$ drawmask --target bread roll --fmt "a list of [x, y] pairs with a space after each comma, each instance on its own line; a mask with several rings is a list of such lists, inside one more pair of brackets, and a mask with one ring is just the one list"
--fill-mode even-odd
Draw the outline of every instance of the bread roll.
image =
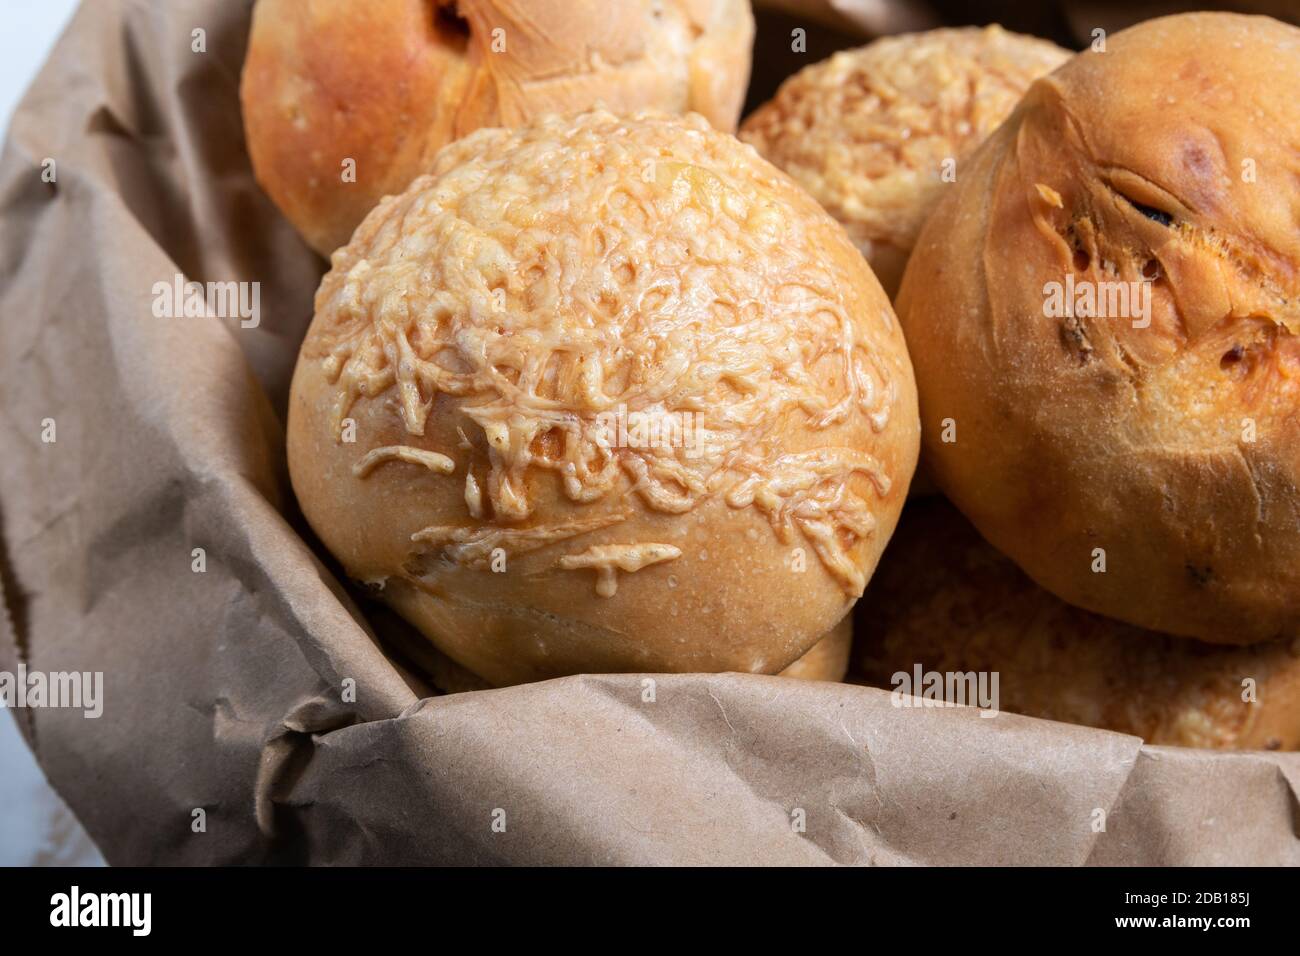
[[323, 280], [293, 380], [288, 421], [289, 470], [305, 516], [352, 577], [366, 582], [455, 661], [497, 686], [581, 672], [714, 671], [779, 672], [805, 653], [842, 618], [860, 593], [894, 527], [915, 463], [919, 439], [911, 366], [888, 300], [843, 231], [787, 177], [702, 119], [646, 115], [625, 119], [599, 111], [570, 118], [550, 117], [516, 130], [485, 129], [444, 149], [428, 175], [372, 211]]
[[[800, 658], [780, 672], [778, 676], [802, 680], [837, 682], [842, 681], [847, 673], [852, 643], [852, 615], [847, 616]], [[414, 658], [438, 690], [446, 695], [492, 688], [489, 683], [440, 652], [432, 643], [414, 649]]]
[[858, 49], [840, 52], [797, 73], [783, 84], [775, 97], [746, 119], [739, 135], [808, 190], [846, 229], [892, 298], [923, 221], [950, 182], [943, 179], [945, 161], [956, 161], [951, 174], [960, 175], [962, 161], [1005, 119], [1033, 80], [1062, 64], [1071, 54], [1047, 41], [1008, 32], [995, 25], [982, 28], [957, 28], [886, 37]]
[[927, 462], [937, 482], [988, 539], [1042, 585], [1071, 603], [1151, 629], [1230, 644], [1300, 637], [1300, 231], [1296, 228], [1300, 199], [1300, 30], [1268, 19], [1199, 13], [1155, 20], [1109, 38], [1105, 53], [1087, 52], [1033, 86], [1012, 118], [980, 149], [925, 226], [898, 300], [921, 391]]
[[384, 0], [259, 0], [254, 10], [241, 90], [246, 136], [257, 180], [311, 246], [326, 256], [347, 241], [357, 225], [382, 196], [400, 191], [428, 166], [441, 146], [480, 127], [518, 124], [543, 113], [584, 110], [600, 105], [623, 113], [644, 109], [700, 112], [721, 129], [734, 130], [749, 76], [754, 21], [746, 0]]
[[[891, 689], [893, 673], [913, 674], [918, 663], [924, 672], [997, 672], [1000, 710], [1138, 735], [1149, 743], [1192, 747], [1300, 750], [1300, 640], [1245, 647], [1223, 646], [1149, 632], [1073, 607], [1033, 584], [1013, 563], [987, 544], [948, 502], [934, 499], [909, 505], [888, 552], [857, 609], [855, 661], [868, 682]], [[1253, 682], [1254, 703], [1242, 699], [1252, 687]]]
[[803, 680], [838, 682], [844, 679], [848, 669], [853, 637], [852, 614], [848, 615], [806, 653], [779, 673], [780, 676]]

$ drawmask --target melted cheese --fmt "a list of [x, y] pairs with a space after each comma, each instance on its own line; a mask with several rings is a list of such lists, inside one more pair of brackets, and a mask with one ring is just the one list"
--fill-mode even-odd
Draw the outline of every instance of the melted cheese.
[[[456, 413], [481, 431], [487, 466], [482, 482], [468, 474], [464, 498], [471, 517], [509, 527], [534, 516], [528, 472], [552, 470], [571, 502], [591, 504], [628, 488], [649, 510], [683, 515], [717, 492], [734, 508], [758, 507], [783, 534], [801, 530], [845, 589], [862, 590], [851, 548], [872, 529], [871, 503], [849, 479], [865, 472], [880, 496], [891, 486], [880, 461], [842, 448], [784, 455], [788, 440], [850, 424], [878, 435], [890, 427], [898, 397], [897, 335], [878, 316], [862, 276], [841, 274], [823, 252], [829, 242], [847, 244], [838, 228], [814, 203], [737, 141], [713, 132], [701, 120], [623, 119], [593, 112], [575, 120], [547, 120], [520, 130], [482, 130], [440, 153], [433, 172], [379, 207], [335, 259], [318, 295], [311, 349], [338, 390], [333, 419], [338, 428], [356, 401], [396, 390], [396, 409], [408, 434], [422, 435], [437, 397], [458, 397]], [[622, 447], [601, 425], [601, 417], [621, 409], [697, 416], [703, 447]], [[548, 531], [497, 528], [424, 530], [416, 540], [444, 544], [456, 560], [477, 560], [490, 541], [535, 544]]]
[[458, 565], [478, 570], [489, 569], [493, 551], [500, 549], [507, 557], [529, 552], [553, 543], [614, 525], [626, 520], [627, 514], [601, 516], [565, 523], [524, 528], [431, 526], [411, 535], [411, 540], [423, 550], [433, 552]]
[[597, 574], [596, 592], [603, 597], [613, 597], [617, 590], [617, 570], [632, 573], [650, 565], [679, 558], [681, 550], [673, 545], [654, 543], [596, 545], [579, 554], [562, 556], [558, 562], [558, 567], [568, 570], [581, 569], [594, 569]]
[[377, 465], [390, 461], [401, 461], [421, 465], [432, 471], [444, 474], [451, 474], [455, 468], [454, 460], [440, 453], [405, 445], [395, 445], [376, 448], [367, 453], [353, 465], [353, 474], [359, 477], [366, 477]]

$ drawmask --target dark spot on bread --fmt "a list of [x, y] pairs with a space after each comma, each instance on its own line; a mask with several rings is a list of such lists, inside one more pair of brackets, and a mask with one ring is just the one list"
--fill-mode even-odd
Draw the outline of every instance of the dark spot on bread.
[[559, 459], [563, 454], [565, 446], [565, 433], [561, 428], [553, 427], [534, 436], [530, 446], [530, 452], [540, 458], [552, 460]]
[[1202, 144], [1193, 142], [1185, 145], [1182, 151], [1182, 160], [1184, 165], [1199, 177], [1207, 178], [1214, 175], [1214, 163]]
[[1072, 250], [1072, 265], [1076, 273], [1087, 271], [1091, 263], [1091, 256], [1074, 222], [1065, 228], [1063, 237]]
[[459, 14], [456, 3], [442, 0], [435, 2], [433, 14], [435, 31], [442, 42], [453, 48], [463, 51], [467, 48], [470, 36], [469, 22]]
[[1093, 348], [1086, 331], [1078, 317], [1072, 316], [1062, 319], [1059, 329], [1061, 342], [1064, 347], [1076, 360], [1079, 365], [1086, 364], [1092, 357]]
[[1166, 212], [1155, 207], [1140, 203], [1122, 194], [1119, 194], [1134, 208], [1144, 216], [1149, 219], [1163, 226], [1168, 227], [1173, 224], [1173, 216]]

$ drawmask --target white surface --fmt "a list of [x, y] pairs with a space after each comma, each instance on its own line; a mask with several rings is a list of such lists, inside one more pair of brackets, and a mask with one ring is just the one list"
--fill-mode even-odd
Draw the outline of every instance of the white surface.
[[[20, 734], [11, 711], [0, 709], [0, 866], [47, 864], [86, 865], [102, 864], [102, 858], [69, 811], [49, 787]], [[8, 130], [9, 118], [76, 6], [75, 0], [0, 0], [0, 129]]]
[[7, 130], [10, 116], [29, 83], [43, 63], [50, 49], [77, 6], [76, 0], [0, 0], [0, 129]]

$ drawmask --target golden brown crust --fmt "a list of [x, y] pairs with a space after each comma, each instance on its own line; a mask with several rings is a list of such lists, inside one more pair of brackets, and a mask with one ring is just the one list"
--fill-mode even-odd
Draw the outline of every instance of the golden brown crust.
[[[734, 130], [748, 80], [753, 23], [747, 0], [535, 0], [365, 0], [259, 0], [254, 11], [241, 92], [248, 147], [259, 183], [315, 249], [326, 255], [347, 241], [355, 227], [382, 196], [402, 191], [448, 142], [483, 126], [515, 125], [548, 112], [572, 112], [600, 105], [620, 110], [699, 111], [720, 129]], [[343, 181], [343, 162], [355, 161], [355, 181]]]
[[[840, 228], [785, 176], [700, 118], [592, 114], [542, 120], [514, 131], [483, 130], [450, 146], [405, 194], [383, 201], [333, 259], [295, 375], [289, 421], [290, 472], [306, 517], [353, 577], [383, 585], [382, 596], [462, 664], [499, 684], [579, 672], [633, 670], [778, 672], [804, 653], [841, 618], [868, 578], [893, 527], [914, 468], [917, 440], [914, 386], [902, 337], [887, 300]], [[634, 415], [680, 422], [684, 441], [639, 442]], [[355, 422], [356, 443], [341, 440], [348, 420]]]
[[[801, 680], [839, 682], [843, 680], [848, 670], [852, 641], [852, 615], [847, 616], [800, 658], [776, 675]], [[441, 693], [450, 694], [490, 689], [492, 685], [442, 653], [432, 643], [419, 647], [404, 648], [413, 653], [414, 659]]]
[[853, 640], [852, 615], [849, 614], [800, 658], [780, 672], [778, 676], [802, 680], [838, 682], [843, 680], [848, 670]]
[[983, 28], [952, 28], [883, 38], [859, 49], [839, 52], [787, 79], [773, 99], [746, 118], [739, 136], [802, 185], [844, 226], [891, 296], [896, 292], [907, 259], [924, 220], [944, 190], [943, 165], [947, 159], [960, 163], [1008, 116], [1031, 82], [1068, 60], [1070, 53], [1044, 40], [1005, 31], [996, 25]]
[[[1001, 710], [1139, 735], [1149, 743], [1192, 747], [1300, 750], [1300, 640], [1233, 648], [1148, 632], [1072, 607], [1035, 585], [1007, 559], [986, 543], [948, 502], [934, 499], [910, 504], [888, 552], [856, 611], [855, 662], [869, 683], [892, 689], [894, 673], [913, 674], [915, 666], [938, 672], [998, 672]], [[1243, 701], [1247, 680], [1254, 682], [1255, 703]]]
[[[1200, 13], [1155, 20], [1109, 38], [1106, 53], [1087, 52], [1034, 85], [1014, 115], [965, 166], [967, 171], [926, 224], [897, 298], [921, 389], [926, 459], [939, 484], [988, 539], [1042, 585], [1074, 604], [1148, 628], [1219, 642], [1243, 643], [1300, 637], [1300, 232], [1295, 227], [1300, 181], [1293, 171], [1300, 144], [1300, 30], [1263, 18]], [[1134, 283], [1128, 313], [1113, 317], [1057, 316], [1050, 297], [1068, 278], [1096, 291], [1098, 282]]]

